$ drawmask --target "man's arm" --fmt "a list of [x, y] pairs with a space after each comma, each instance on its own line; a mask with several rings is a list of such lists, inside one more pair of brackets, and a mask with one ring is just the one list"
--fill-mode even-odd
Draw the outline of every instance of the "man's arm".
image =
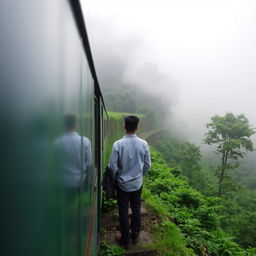
[[92, 165], [92, 152], [91, 143], [89, 139], [85, 137], [84, 136], [84, 140], [85, 156], [85, 168], [87, 168]]
[[118, 152], [117, 147], [115, 144], [113, 146], [111, 155], [110, 160], [108, 166], [111, 170], [112, 175], [113, 179], [115, 179], [118, 169], [118, 154], [119, 156]]
[[150, 152], [148, 145], [147, 145], [145, 154], [144, 159], [143, 174], [144, 175], [146, 174], [151, 165], [151, 161]]

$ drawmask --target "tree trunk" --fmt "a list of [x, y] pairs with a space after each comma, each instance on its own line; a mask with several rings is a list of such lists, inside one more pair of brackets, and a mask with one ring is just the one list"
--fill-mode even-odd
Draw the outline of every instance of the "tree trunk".
[[221, 174], [219, 182], [219, 187], [218, 196], [221, 197], [222, 193], [222, 191], [223, 179], [225, 170], [222, 166], [221, 170]]
[[228, 152], [224, 151], [222, 155], [221, 170], [219, 181], [219, 187], [218, 196], [221, 197], [222, 193], [223, 180], [224, 178], [225, 168], [227, 161]]

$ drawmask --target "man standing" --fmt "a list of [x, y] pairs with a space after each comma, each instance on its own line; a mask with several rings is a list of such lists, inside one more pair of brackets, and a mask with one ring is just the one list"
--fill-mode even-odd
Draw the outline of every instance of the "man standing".
[[136, 132], [138, 127], [139, 119], [137, 116], [127, 116], [125, 119], [125, 125], [126, 135], [121, 139], [114, 143], [110, 160], [108, 167], [113, 171], [113, 176], [116, 180], [117, 199], [119, 214], [119, 219], [121, 234], [116, 234], [116, 241], [123, 246], [128, 247], [130, 238], [128, 213], [129, 203], [132, 211], [131, 228], [131, 236], [133, 243], [137, 243], [141, 227], [141, 216], [140, 212], [141, 204], [141, 197], [143, 177], [146, 173], [151, 165], [150, 152], [147, 142], [136, 136]]

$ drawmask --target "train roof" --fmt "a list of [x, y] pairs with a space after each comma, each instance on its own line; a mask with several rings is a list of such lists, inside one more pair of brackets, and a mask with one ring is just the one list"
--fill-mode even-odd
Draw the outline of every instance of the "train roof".
[[102, 94], [98, 80], [96, 71], [92, 55], [87, 32], [83, 13], [81, 5], [79, 0], [69, 0], [70, 4], [72, 8], [74, 16], [82, 41], [85, 52], [91, 72], [93, 78], [95, 82], [95, 90], [98, 95], [100, 95], [103, 104], [106, 111], [106, 108]]

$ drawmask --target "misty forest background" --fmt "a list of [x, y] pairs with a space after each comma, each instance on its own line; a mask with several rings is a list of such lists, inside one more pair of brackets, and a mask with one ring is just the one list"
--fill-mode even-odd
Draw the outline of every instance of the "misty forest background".
[[[125, 60], [104, 53], [98, 65], [98, 72], [101, 76], [101, 82], [104, 98], [108, 111], [144, 114], [148, 123], [148, 128], [152, 130], [162, 128], [166, 130], [154, 138], [151, 143], [153, 152], [153, 161], [158, 161], [163, 158], [171, 170], [173, 178], [157, 179], [159, 173], [166, 171], [158, 167], [153, 167], [151, 175], [152, 180], [149, 187], [150, 193], [159, 196], [167, 191], [166, 197], [160, 200], [174, 206], [185, 198], [182, 210], [174, 210], [178, 213], [174, 219], [175, 223], [180, 224], [181, 231], [185, 236], [188, 247], [193, 249], [195, 255], [203, 255], [202, 250], [207, 240], [212, 242], [209, 246], [212, 255], [255, 255], [256, 239], [256, 153], [247, 147], [247, 153], [243, 155], [243, 150], [226, 164], [222, 185], [222, 190], [220, 195], [220, 183], [218, 171], [221, 167], [221, 156], [215, 153], [219, 144], [207, 145], [206, 135], [202, 137], [199, 145], [190, 142], [188, 138], [181, 131], [174, 130], [176, 126], [172, 118], [176, 103], [171, 91], [166, 93], [160, 84], [172, 86], [172, 82], [167, 75], [161, 73], [155, 64], [148, 63], [138, 69], [138, 79], [128, 82], [124, 79], [126, 67]], [[170, 189], [177, 176], [181, 182], [187, 182], [193, 190], [184, 189], [176, 195], [174, 189]], [[250, 137], [255, 132], [246, 118], [248, 122], [248, 128], [251, 132]], [[201, 203], [203, 208], [196, 214], [196, 209]], [[106, 61], [101, 61], [104, 56]], [[148, 91], [146, 87], [146, 83], [148, 83]], [[230, 113], [231, 117], [237, 118]], [[105, 70], [107, 65], [109, 69]]]
[[254, 1], [177, 1], [142, 1], [136, 2], [136, 9], [130, 1], [111, 1], [104, 5], [104, 1], [94, 4], [88, 0], [88, 18], [87, 22], [96, 69], [106, 105], [108, 111], [125, 112], [144, 115], [147, 122], [147, 130], [162, 132], [150, 138], [152, 158], [152, 166], [145, 181], [144, 192], [144, 200], [157, 211], [173, 219], [172, 223], [163, 221], [162, 226], [157, 228], [157, 232], [162, 234], [157, 241], [164, 255], [174, 255], [249, 256], [256, 255], [256, 185], [256, 136], [253, 129], [256, 125], [254, 110], [255, 66], [255, 10], [256, 6]]

